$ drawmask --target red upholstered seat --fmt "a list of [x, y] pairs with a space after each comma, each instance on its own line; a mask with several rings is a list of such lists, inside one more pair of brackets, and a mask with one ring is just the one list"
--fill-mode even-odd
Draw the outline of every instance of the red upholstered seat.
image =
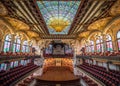
[[[83, 64], [78, 66], [80, 68], [86, 71], [87, 72], [88, 72], [100, 80], [104, 83], [109, 86], [114, 85], [112, 86], [120, 84], [120, 76], [116, 74], [118, 73], [119, 75], [119, 72], [111, 70], [109, 73], [104, 67], [102, 67], [95, 65], [90, 65], [86, 63]], [[113, 83], [114, 83], [114, 84], [113, 85]]]

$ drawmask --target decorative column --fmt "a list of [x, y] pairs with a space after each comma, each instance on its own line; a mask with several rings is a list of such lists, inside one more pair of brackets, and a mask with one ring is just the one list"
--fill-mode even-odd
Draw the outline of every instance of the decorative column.
[[96, 41], [95, 39], [94, 42], [94, 52], [97, 52]]
[[0, 52], [3, 51], [4, 45], [4, 39], [0, 39]]
[[107, 38], [106, 39], [106, 34], [102, 34], [103, 42], [104, 52], [108, 51], [107, 50], [107, 46], [106, 42]]
[[114, 51], [118, 51], [119, 50], [118, 47], [118, 42], [116, 36], [113, 36], [112, 40], [113, 50]]
[[20, 48], [20, 52], [22, 52], [23, 42], [25, 40], [21, 40]]
[[15, 39], [15, 34], [12, 34], [11, 37], [10, 49], [11, 52], [13, 52], [13, 48]]

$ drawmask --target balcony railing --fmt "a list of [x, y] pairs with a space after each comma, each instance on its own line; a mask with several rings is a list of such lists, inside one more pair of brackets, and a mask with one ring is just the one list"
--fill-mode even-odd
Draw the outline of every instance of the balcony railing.
[[39, 55], [36, 55], [32, 56], [0, 56], [0, 63], [3, 62], [9, 61], [12, 60], [20, 60], [24, 59], [37, 58], [41, 58], [41, 56]]
[[79, 58], [90, 59], [96, 58], [98, 59], [102, 59], [111, 60], [120, 61], [120, 56], [79, 56], [81, 55], [75, 57]]

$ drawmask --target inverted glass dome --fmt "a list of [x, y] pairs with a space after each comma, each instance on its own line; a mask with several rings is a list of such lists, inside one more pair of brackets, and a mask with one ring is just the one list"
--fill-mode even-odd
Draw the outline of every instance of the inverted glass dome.
[[81, 1], [37, 1], [37, 3], [41, 13], [42, 13], [43, 17], [45, 21], [50, 34], [68, 34], [68, 32], [73, 21], [75, 15], [78, 9], [80, 2]]

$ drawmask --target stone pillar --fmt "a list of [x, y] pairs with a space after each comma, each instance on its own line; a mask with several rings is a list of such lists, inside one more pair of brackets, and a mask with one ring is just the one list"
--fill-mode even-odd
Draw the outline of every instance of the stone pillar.
[[12, 34], [11, 36], [12, 38], [11, 39], [10, 50], [12, 52], [13, 52], [13, 48], [15, 39], [15, 34]]

